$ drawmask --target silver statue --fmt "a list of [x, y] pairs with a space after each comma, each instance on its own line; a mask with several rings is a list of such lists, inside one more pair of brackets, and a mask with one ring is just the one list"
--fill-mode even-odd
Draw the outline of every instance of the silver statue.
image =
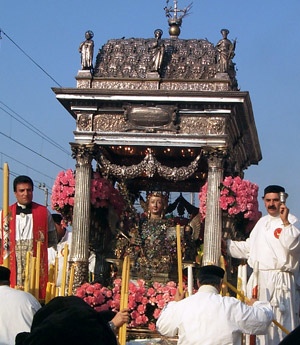
[[80, 54], [81, 52], [81, 64], [82, 70], [91, 70], [93, 67], [93, 58], [94, 46], [94, 42], [92, 39], [94, 35], [94, 33], [90, 30], [88, 30], [85, 34], [85, 36], [86, 40], [80, 44], [79, 49]]
[[217, 64], [218, 62], [218, 71], [222, 73], [226, 73], [228, 72], [231, 61], [235, 55], [235, 52], [236, 40], [233, 41], [233, 44], [227, 37], [230, 31], [226, 29], [222, 29], [221, 32], [223, 39], [222, 39], [218, 42], [216, 46], [218, 53]]
[[154, 51], [154, 54], [152, 60], [152, 66], [151, 71], [160, 73], [164, 55], [165, 51], [165, 46], [161, 39], [163, 32], [162, 30], [158, 29], [157, 28], [154, 32], [154, 33], [156, 40], [151, 47]]

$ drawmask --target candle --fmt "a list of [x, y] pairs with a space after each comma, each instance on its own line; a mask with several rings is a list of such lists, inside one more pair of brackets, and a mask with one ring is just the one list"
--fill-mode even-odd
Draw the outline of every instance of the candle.
[[180, 226], [181, 225], [176, 225], [177, 244], [177, 252], [178, 270], [178, 282], [179, 292], [182, 293], [183, 291], [182, 271], [182, 260], [181, 245]]
[[51, 299], [51, 291], [52, 285], [51, 287], [52, 283], [51, 282], [47, 282], [46, 290], [45, 303], [46, 305]]
[[57, 284], [58, 270], [59, 267], [58, 262], [58, 258], [56, 255], [55, 259], [54, 274], [53, 282], [56, 284]]
[[39, 297], [39, 288], [40, 270], [40, 263], [41, 245], [41, 241], [37, 241], [36, 256], [36, 262], [35, 279], [35, 296], [37, 300]]
[[65, 244], [63, 252], [64, 259], [63, 262], [62, 281], [61, 282], [61, 296], [65, 296], [65, 288], [66, 284], [67, 270], [68, 252], [68, 244]]
[[52, 283], [54, 282], [54, 266], [55, 265], [51, 264], [49, 265], [48, 280], [48, 281]]
[[[130, 264], [130, 260], [128, 255], [124, 259], [123, 263], [122, 272], [122, 281], [121, 292], [120, 307], [120, 311], [128, 307], [128, 292], [129, 280]], [[119, 328], [119, 341], [120, 345], [125, 345], [126, 343], [126, 334], [127, 326], [128, 325], [124, 324]]]
[[30, 261], [32, 253], [29, 251], [27, 251], [26, 256], [26, 262], [25, 273], [24, 290], [25, 292], [29, 292], [29, 283], [30, 267]]
[[69, 279], [68, 294], [68, 296], [71, 296], [72, 295], [72, 291], [74, 279], [75, 268], [75, 264], [73, 263], [71, 267]]
[[36, 261], [36, 257], [33, 257], [32, 255], [31, 259], [30, 276], [30, 292], [34, 297], [35, 295], [35, 290], [34, 292], [35, 282], [35, 271]]
[[246, 264], [242, 266], [242, 283], [241, 290], [244, 294], [245, 295], [246, 295], [247, 285], [247, 264]]
[[2, 212], [3, 228], [3, 266], [9, 268], [10, 264], [9, 259], [10, 250], [9, 252], [9, 171], [8, 164], [4, 162], [3, 169], [3, 208]]
[[55, 297], [56, 287], [55, 283], [51, 283], [51, 299], [53, 299]]
[[[237, 290], [240, 291], [241, 291], [242, 281], [242, 265], [239, 265], [238, 268], [237, 285]], [[243, 301], [244, 300], [243, 297], [243, 292], [240, 293], [242, 294], [237, 294], [237, 299], [239, 299]]]
[[188, 265], [188, 290], [188, 294], [190, 297], [193, 293], [193, 269], [192, 265]]

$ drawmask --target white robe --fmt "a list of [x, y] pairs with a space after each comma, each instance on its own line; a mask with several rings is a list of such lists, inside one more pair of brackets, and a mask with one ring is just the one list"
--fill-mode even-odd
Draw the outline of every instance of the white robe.
[[[297, 284], [299, 274], [300, 242], [300, 236], [299, 223], [296, 217], [290, 214], [288, 218], [291, 225], [284, 227], [279, 216], [275, 217], [268, 215], [263, 217], [259, 220], [246, 241], [235, 241], [227, 240], [227, 246], [228, 254], [236, 258], [243, 258], [248, 260], [249, 266], [253, 268], [255, 261], [258, 261], [259, 267], [259, 284], [258, 299], [264, 301], [270, 301], [276, 320], [285, 327], [288, 331], [292, 331], [295, 327], [299, 325], [299, 292]], [[269, 327], [268, 336], [259, 337], [259, 345], [276, 345], [283, 339], [286, 334], [273, 324]], [[253, 276], [251, 276], [248, 283], [247, 293], [250, 298], [253, 285]]]
[[41, 308], [40, 303], [29, 293], [18, 290], [13, 289], [8, 286], [2, 285], [4, 286], [0, 286], [0, 345], [15, 345], [15, 337], [18, 333], [23, 332], [30, 332], [30, 330], [34, 314]]
[[233, 297], [222, 297], [214, 287], [209, 285], [204, 285], [199, 288], [197, 293], [179, 302], [170, 302], [160, 315], [156, 324], [158, 331], [163, 335], [171, 337], [178, 333], [178, 345], [241, 345], [241, 333], [261, 334], [265, 333], [272, 319], [273, 315], [271, 307], [268, 302], [255, 302], [252, 308]]

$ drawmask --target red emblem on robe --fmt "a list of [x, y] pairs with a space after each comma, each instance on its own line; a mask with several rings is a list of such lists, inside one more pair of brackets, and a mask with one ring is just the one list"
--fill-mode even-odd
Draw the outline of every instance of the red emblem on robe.
[[282, 228], [276, 228], [274, 232], [274, 234], [275, 238], [279, 239], [280, 234], [282, 230]]

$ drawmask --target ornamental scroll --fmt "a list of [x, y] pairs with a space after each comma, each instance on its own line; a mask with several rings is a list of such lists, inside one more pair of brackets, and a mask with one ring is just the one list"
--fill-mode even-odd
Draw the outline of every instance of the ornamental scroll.
[[98, 158], [105, 172], [109, 175], [116, 177], [128, 179], [132, 179], [142, 175], [144, 172], [148, 178], [153, 177], [156, 172], [162, 177], [168, 180], [171, 180], [175, 182], [179, 181], [183, 181], [187, 179], [193, 175], [196, 171], [198, 167], [200, 158], [201, 158], [201, 152], [190, 165], [186, 167], [168, 167], [163, 165], [155, 158], [151, 152], [148, 152], [145, 158], [140, 163], [136, 165], [126, 166], [121, 166], [113, 164], [100, 153]]

